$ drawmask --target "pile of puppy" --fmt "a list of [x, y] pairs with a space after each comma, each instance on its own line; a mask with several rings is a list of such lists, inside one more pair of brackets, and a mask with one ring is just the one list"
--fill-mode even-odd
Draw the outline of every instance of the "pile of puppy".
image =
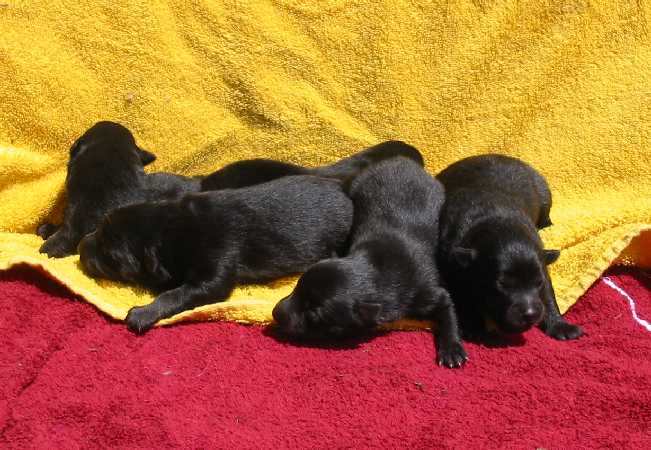
[[155, 160], [154, 155], [138, 147], [130, 131], [115, 122], [97, 122], [71, 146], [66, 183], [67, 202], [62, 225], [42, 224], [36, 232], [46, 240], [40, 251], [51, 257], [63, 257], [79, 251], [82, 268], [88, 275], [141, 285], [159, 294], [151, 304], [130, 309], [125, 321], [130, 330], [142, 334], [160, 320], [198, 306], [227, 299], [236, 284], [265, 281], [296, 273], [303, 273], [291, 295], [279, 301], [272, 312], [278, 333], [291, 339], [340, 339], [362, 335], [386, 323], [407, 317], [434, 321], [438, 364], [458, 368], [468, 360], [461, 338], [482, 340], [497, 334], [518, 334], [537, 324], [549, 337], [562, 340], [579, 338], [583, 330], [561, 318], [546, 266], [558, 259], [559, 250], [545, 250], [537, 230], [550, 224], [551, 195], [544, 177], [522, 161], [502, 155], [485, 155], [466, 158], [451, 165], [434, 178], [423, 170], [423, 158], [417, 149], [400, 141], [387, 141], [328, 166], [309, 168], [266, 159], [238, 161], [204, 177], [187, 177], [166, 173], [144, 173], [144, 166]]

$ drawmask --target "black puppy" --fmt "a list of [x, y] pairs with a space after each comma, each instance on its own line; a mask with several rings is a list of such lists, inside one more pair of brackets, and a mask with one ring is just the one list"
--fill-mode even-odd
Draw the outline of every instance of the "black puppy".
[[582, 335], [582, 330], [577, 326], [568, 323], [561, 317], [546, 266], [554, 262], [559, 256], [559, 250], [544, 250], [537, 229], [550, 225], [549, 212], [551, 205], [551, 194], [545, 179], [530, 166], [515, 158], [490, 154], [466, 158], [451, 165], [436, 176], [446, 188], [446, 200], [441, 216], [441, 230], [439, 252], [439, 264], [454, 300], [464, 333], [468, 338], [480, 338], [486, 334], [485, 319], [491, 319], [500, 331], [508, 333], [520, 333], [537, 324], [548, 335], [558, 340], [575, 339]]
[[312, 175], [343, 180], [352, 177], [371, 164], [394, 157], [401, 156], [411, 159], [423, 167], [424, 162], [421, 154], [417, 149], [401, 141], [386, 141], [361, 151], [330, 165], [312, 168], [268, 159], [255, 159], [239, 161], [226, 166], [203, 179], [201, 183], [201, 191], [246, 187], [262, 183], [286, 176], [295, 175]]
[[156, 160], [154, 155], [139, 148], [129, 130], [119, 124], [111, 122], [98, 122], [83, 134], [71, 147], [66, 181], [67, 199], [63, 223], [60, 227], [47, 223], [38, 227], [37, 234], [47, 239], [40, 249], [41, 253], [46, 253], [52, 257], [63, 257], [74, 253], [81, 238], [89, 232], [94, 230], [97, 224], [106, 212], [125, 203], [122, 198], [130, 199], [133, 192], [141, 188], [144, 178], [144, 166]]
[[354, 221], [350, 239], [351, 247], [347, 257], [323, 260], [311, 267], [300, 279], [292, 294], [279, 302], [272, 312], [279, 331], [291, 337], [339, 337], [368, 331], [380, 325], [406, 317], [433, 320], [437, 323], [436, 341], [439, 364], [448, 367], [459, 367], [465, 363], [467, 357], [460, 339], [454, 307], [449, 294], [440, 284], [435, 258], [439, 213], [444, 201], [443, 187], [416, 163], [404, 158], [395, 158], [372, 166], [352, 180], [349, 191], [354, 207]]
[[197, 306], [226, 299], [237, 282], [259, 282], [303, 271], [316, 262], [342, 250], [352, 222], [352, 204], [336, 180], [307, 176], [290, 176], [252, 187], [186, 195], [180, 201], [166, 201], [127, 206], [110, 213], [94, 233], [87, 235], [81, 242], [79, 248], [82, 267], [89, 275], [140, 284], [162, 293], [149, 305], [132, 308], [126, 319], [128, 328], [141, 334], [162, 319]]
[[40, 248], [40, 252], [52, 257], [61, 257], [74, 254], [82, 237], [95, 230], [98, 224], [108, 212], [121, 206], [139, 202], [163, 198], [174, 198], [188, 191], [198, 191], [200, 187], [200, 180], [164, 173], [146, 175], [143, 167], [156, 159], [155, 155], [138, 147], [130, 131], [122, 125], [112, 122], [105, 121], [97, 123], [84, 133], [71, 147], [66, 180], [67, 202], [61, 227], [48, 223], [38, 226], [37, 234], [47, 240]]

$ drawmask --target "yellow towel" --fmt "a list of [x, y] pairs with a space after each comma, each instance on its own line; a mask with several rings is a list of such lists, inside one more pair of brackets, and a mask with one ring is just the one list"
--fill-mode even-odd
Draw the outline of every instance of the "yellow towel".
[[[79, 270], [77, 257], [49, 261], [37, 252], [42, 241], [33, 234], [36, 225], [60, 211], [68, 149], [74, 138], [99, 119], [120, 121], [133, 131], [139, 144], [156, 153], [160, 159], [147, 170], [168, 170], [188, 175], [205, 173], [242, 158], [267, 157], [309, 165], [328, 163], [381, 140], [398, 137], [422, 149], [432, 174], [466, 155], [497, 151], [520, 157], [537, 167], [548, 179], [555, 197], [551, 215], [555, 225], [542, 233], [548, 247], [563, 249], [561, 259], [552, 267], [559, 303], [565, 311], [613, 260], [651, 266], [651, 85], [650, 4], [632, 1], [542, 0], [487, 0], [436, 2], [349, 0], [199, 1], [80, 1], [0, 0], [0, 232], [0, 269], [21, 263], [39, 266], [114, 318], [123, 319], [130, 306], [150, 302], [149, 292], [85, 277]], [[186, 313], [171, 319], [226, 319], [254, 323], [267, 323], [274, 303], [292, 289], [292, 279], [270, 285], [238, 288], [231, 300]]]

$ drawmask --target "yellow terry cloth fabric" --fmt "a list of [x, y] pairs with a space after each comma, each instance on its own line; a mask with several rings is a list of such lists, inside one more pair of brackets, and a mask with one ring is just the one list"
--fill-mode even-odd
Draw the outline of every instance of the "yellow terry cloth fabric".
[[[0, 232], [0, 269], [23, 263], [40, 267], [112, 317], [122, 320], [131, 306], [151, 301], [151, 293], [85, 277], [79, 270], [77, 257], [49, 261], [37, 252], [42, 241], [33, 234], [36, 225], [60, 211], [68, 150], [72, 141], [98, 119], [116, 120], [132, 129], [140, 145], [157, 153], [159, 160], [148, 170], [168, 170], [188, 175], [207, 173], [242, 158], [267, 157], [309, 165], [330, 163], [368, 145], [390, 138], [402, 139], [422, 149], [432, 174], [464, 156], [487, 152], [501, 152], [520, 157], [537, 167], [549, 180], [555, 200], [551, 215], [555, 225], [542, 233], [549, 248], [562, 248], [562, 256], [552, 269], [560, 306], [565, 311], [617, 257], [632, 264], [651, 265], [651, 148], [651, 85], [650, 4], [635, 1], [541, 0], [488, 0], [431, 2], [356, 0], [187, 1], [80, 1], [0, 0]], [[273, 304], [291, 290], [293, 280], [238, 289], [229, 301], [189, 312], [172, 319], [226, 319], [254, 323], [268, 323]]]

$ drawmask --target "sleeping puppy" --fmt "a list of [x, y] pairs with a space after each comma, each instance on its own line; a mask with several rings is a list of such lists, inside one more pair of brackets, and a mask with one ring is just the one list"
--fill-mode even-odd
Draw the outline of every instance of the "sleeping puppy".
[[96, 230], [82, 240], [79, 247], [81, 266], [91, 276], [133, 283], [161, 292], [151, 304], [131, 309], [126, 318], [128, 328], [137, 333], [143, 333], [160, 320], [204, 304], [226, 300], [236, 283], [260, 282], [303, 271], [316, 262], [342, 250], [352, 222], [352, 203], [342, 190], [339, 181], [310, 176], [292, 176], [247, 188], [190, 194], [177, 201], [166, 201], [127, 206], [111, 212]]
[[67, 200], [63, 223], [60, 227], [47, 223], [38, 227], [37, 233], [47, 241], [40, 248], [40, 253], [46, 253], [51, 257], [63, 257], [74, 253], [81, 238], [89, 232], [94, 230], [97, 224], [107, 211], [130, 201], [134, 192], [142, 189], [145, 174], [143, 167], [156, 159], [154, 155], [139, 148], [129, 130], [119, 124], [111, 122], [98, 122], [83, 134], [71, 147], [66, 180]]
[[156, 159], [155, 155], [138, 147], [131, 132], [123, 126], [113, 122], [104, 121], [97, 123], [84, 133], [71, 147], [66, 180], [67, 202], [61, 227], [46, 222], [38, 227], [37, 234], [47, 241], [40, 248], [40, 253], [45, 253], [50, 257], [63, 257], [75, 253], [78, 243], [84, 235], [95, 230], [98, 223], [109, 211], [128, 204], [164, 198], [174, 198], [186, 192], [200, 190], [200, 180], [163, 173], [146, 175], [143, 167]]
[[560, 315], [547, 267], [559, 257], [559, 250], [545, 250], [537, 229], [550, 225], [549, 212], [551, 205], [551, 194], [545, 179], [530, 166], [512, 157], [491, 154], [466, 158], [451, 165], [436, 176], [446, 188], [446, 200], [441, 215], [441, 230], [439, 252], [439, 264], [450, 289], [461, 322], [463, 334], [470, 338], [486, 337], [486, 319], [491, 320], [504, 333], [522, 333], [537, 324], [547, 335], [560, 340], [575, 339], [582, 335], [582, 329], [566, 322]]
[[465, 363], [467, 357], [460, 339], [454, 306], [448, 292], [441, 286], [435, 259], [439, 212], [444, 200], [444, 192], [441, 184], [425, 172], [419, 164], [404, 158], [395, 158], [372, 166], [352, 180], [349, 191], [355, 210], [348, 257], [323, 260], [311, 267], [300, 279], [292, 294], [280, 301], [272, 311], [279, 333], [296, 338], [317, 338], [350, 336], [374, 329], [380, 325], [406, 317], [434, 320], [437, 326], [436, 341], [439, 364], [448, 367], [459, 367]]
[[228, 165], [204, 178], [200, 185], [202, 191], [244, 187], [259, 184], [286, 176], [297, 175], [312, 175], [343, 180], [352, 177], [371, 164], [398, 156], [402, 156], [413, 160], [421, 166], [424, 164], [422, 156], [417, 149], [401, 141], [386, 141], [361, 151], [330, 165], [313, 168], [267, 159], [255, 159], [239, 161]]

